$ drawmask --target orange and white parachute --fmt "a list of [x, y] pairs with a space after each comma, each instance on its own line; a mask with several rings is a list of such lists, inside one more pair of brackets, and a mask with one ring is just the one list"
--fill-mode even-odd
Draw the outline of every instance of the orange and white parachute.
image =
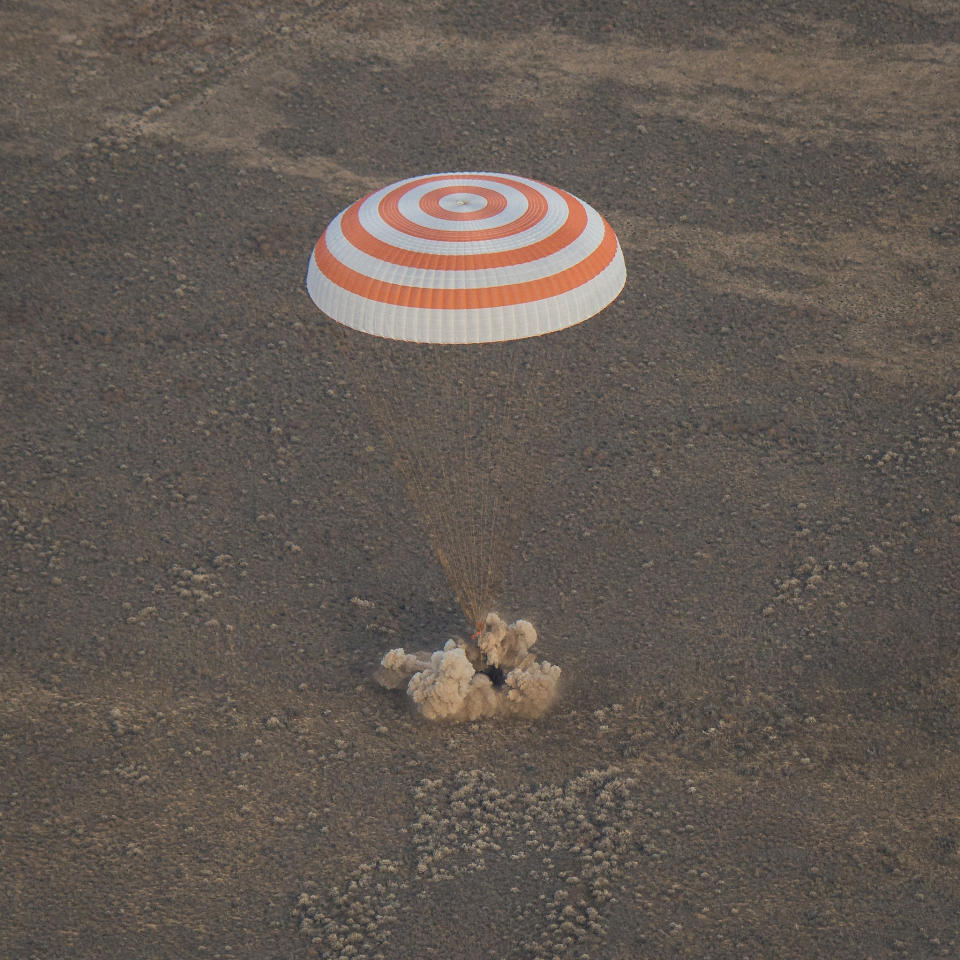
[[562, 189], [518, 176], [479, 172], [460, 172], [413, 177], [387, 186], [350, 205], [331, 222], [315, 246], [308, 268], [307, 287], [311, 298], [324, 313], [345, 326], [383, 338], [434, 344], [488, 343], [527, 338], [564, 329], [597, 314], [618, 296], [626, 280], [624, 259], [614, 230], [592, 207]]

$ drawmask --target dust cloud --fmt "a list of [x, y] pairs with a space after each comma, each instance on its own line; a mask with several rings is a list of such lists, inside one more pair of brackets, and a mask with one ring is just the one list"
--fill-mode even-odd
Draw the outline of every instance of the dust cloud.
[[385, 653], [374, 679], [383, 687], [396, 690], [404, 687], [416, 710], [427, 720], [469, 721], [497, 716], [539, 717], [549, 710], [557, 698], [561, 673], [560, 667], [537, 659], [530, 651], [537, 641], [536, 629], [526, 620], [518, 620], [508, 626], [496, 613], [488, 613], [475, 643], [450, 638], [440, 651], [407, 653], [401, 647]]

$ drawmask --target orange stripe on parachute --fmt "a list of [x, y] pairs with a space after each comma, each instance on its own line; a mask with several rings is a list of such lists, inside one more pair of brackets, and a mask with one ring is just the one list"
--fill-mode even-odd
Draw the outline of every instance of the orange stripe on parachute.
[[[348, 267], [331, 254], [322, 235], [313, 252], [317, 267], [329, 280], [351, 293], [377, 302], [423, 309], [467, 309], [497, 307], [537, 301], [568, 292], [595, 278], [611, 263], [617, 251], [617, 239], [611, 227], [604, 219], [604, 234], [601, 244], [580, 263], [548, 277], [525, 282], [486, 287], [453, 289], [417, 287], [377, 280]], [[466, 256], [459, 258], [461, 269], [469, 269], [476, 258]]]
[[521, 193], [527, 199], [528, 209], [518, 218], [500, 226], [481, 229], [456, 231], [429, 227], [413, 222], [399, 211], [399, 202], [410, 190], [426, 183], [440, 182], [445, 186], [453, 186], [462, 183], [465, 191], [470, 190], [469, 177], [455, 178], [439, 175], [404, 184], [387, 193], [379, 202], [377, 211], [381, 219], [388, 225], [411, 237], [449, 242], [460, 242], [499, 239], [517, 234], [539, 223], [545, 217], [548, 207], [547, 200], [543, 195], [528, 184], [510, 180], [506, 178], [488, 175], [475, 178], [488, 182], [499, 182], [511, 187]]
[[[409, 266], [425, 270], [442, 270], [487, 269], [518, 265], [545, 258], [563, 249], [580, 236], [587, 224], [587, 208], [573, 196], [558, 190], [568, 205], [567, 219], [553, 234], [527, 246], [505, 251], [467, 255], [422, 253], [401, 248], [376, 238], [363, 227], [359, 218], [359, 204], [354, 204], [343, 213], [340, 228], [347, 241], [358, 250], [376, 259], [401, 266]], [[464, 234], [452, 234], [459, 240]]]
[[[450, 185], [437, 188], [422, 196], [419, 202], [420, 209], [430, 216], [453, 221], [470, 221], [490, 218], [499, 214], [507, 207], [506, 198], [499, 192], [472, 184], [463, 186]], [[483, 208], [473, 211], [449, 210], [441, 206], [440, 202], [444, 197], [457, 193], [468, 193], [483, 197], [487, 202]]]

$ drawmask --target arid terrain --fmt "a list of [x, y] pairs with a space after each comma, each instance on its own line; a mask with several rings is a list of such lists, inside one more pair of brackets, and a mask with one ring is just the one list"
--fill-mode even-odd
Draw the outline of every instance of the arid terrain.
[[[955, 0], [538, 0], [222, 0], [7, 1], [0, 18], [0, 958], [130, 958], [535, 960], [957, 958], [960, 951], [960, 7]], [[564, 668], [562, 701], [545, 719], [432, 725], [370, 677], [388, 647], [434, 648], [468, 627], [304, 281], [309, 250], [331, 217], [362, 194], [405, 176], [455, 170], [499, 170], [556, 183], [595, 206], [620, 235], [629, 281], [614, 306], [547, 345], [571, 376], [568, 408], [497, 609], [536, 624], [541, 654]]]

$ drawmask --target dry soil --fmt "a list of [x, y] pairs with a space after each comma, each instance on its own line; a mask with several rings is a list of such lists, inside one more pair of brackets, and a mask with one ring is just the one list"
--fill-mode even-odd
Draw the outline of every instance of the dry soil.
[[[960, 10], [954, 0], [709, 0], [388, 2], [9, 0], [0, 11], [0, 605], [0, 956], [14, 958], [592, 958], [954, 958], [960, 955], [960, 333]], [[499, 612], [532, 620], [567, 679], [560, 708], [541, 721], [430, 726], [369, 679], [385, 648], [436, 646], [466, 625], [303, 285], [308, 250], [332, 215], [367, 191], [405, 176], [465, 168], [535, 176], [584, 197], [610, 220], [625, 247], [629, 283], [614, 307], [556, 341], [560, 358], [575, 374], [567, 421], [510, 569]]]

